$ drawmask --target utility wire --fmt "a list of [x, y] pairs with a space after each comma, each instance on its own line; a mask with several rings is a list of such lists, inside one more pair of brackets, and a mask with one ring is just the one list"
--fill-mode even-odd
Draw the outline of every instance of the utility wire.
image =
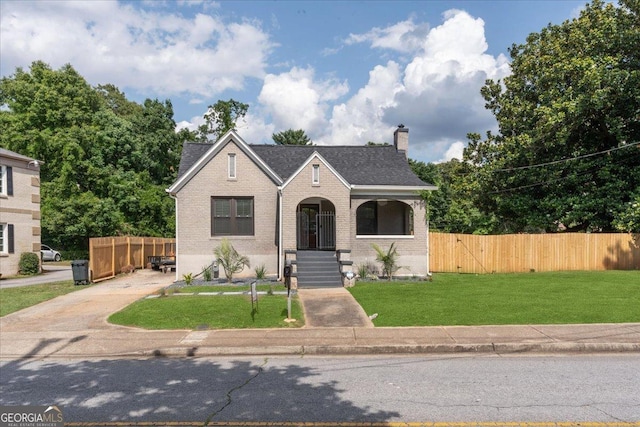
[[492, 172], [506, 172], [518, 170], [534, 168], [552, 165], [569, 161], [577, 160], [581, 159], [610, 153], [614, 151], [639, 145], [640, 141], [621, 146], [594, 153], [587, 154], [570, 158], [563, 159], [555, 161], [538, 164], [516, 167], [497, 169]]

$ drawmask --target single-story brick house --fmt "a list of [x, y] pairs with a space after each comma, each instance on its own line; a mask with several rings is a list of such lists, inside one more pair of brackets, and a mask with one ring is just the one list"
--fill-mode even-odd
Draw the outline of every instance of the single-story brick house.
[[[395, 242], [399, 255], [400, 275], [427, 275], [427, 229], [424, 204], [418, 192], [425, 190], [436, 190], [435, 186], [423, 182], [412, 172], [408, 164], [408, 129], [401, 126], [394, 132], [394, 146], [307, 146], [247, 144], [235, 131], [229, 131], [215, 143], [184, 143], [177, 181], [166, 191], [176, 200], [176, 278], [189, 273], [197, 274], [214, 260], [213, 250], [224, 237], [230, 240], [239, 253], [249, 257], [252, 268], [264, 264], [269, 275], [281, 277], [286, 258], [293, 260], [294, 267], [302, 252], [323, 252], [343, 263], [336, 271], [350, 269], [361, 263], [375, 262], [374, 242], [385, 249]], [[253, 269], [245, 269], [238, 277], [254, 275]]]

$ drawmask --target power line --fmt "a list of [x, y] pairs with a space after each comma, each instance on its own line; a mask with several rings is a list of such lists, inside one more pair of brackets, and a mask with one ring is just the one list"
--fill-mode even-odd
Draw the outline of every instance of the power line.
[[506, 172], [527, 169], [540, 167], [547, 166], [580, 159], [592, 157], [613, 152], [622, 149], [631, 147], [636, 146], [640, 144], [640, 142], [636, 142], [628, 144], [622, 146], [609, 149], [602, 151], [564, 159], [538, 164], [516, 167], [506, 168], [494, 170], [493, 172]]

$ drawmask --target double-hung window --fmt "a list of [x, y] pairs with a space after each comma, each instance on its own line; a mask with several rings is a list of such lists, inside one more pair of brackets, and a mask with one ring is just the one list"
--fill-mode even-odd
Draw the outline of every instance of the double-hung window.
[[12, 224], [0, 223], [0, 254], [5, 254], [14, 253], [14, 245], [13, 226]]
[[0, 195], [5, 196], [12, 195], [12, 188], [11, 178], [12, 168], [4, 165], [0, 165]]
[[225, 236], [230, 235], [247, 236], [254, 235], [254, 201], [253, 197], [212, 197], [211, 202], [211, 210], [212, 214], [211, 221], [211, 236]]

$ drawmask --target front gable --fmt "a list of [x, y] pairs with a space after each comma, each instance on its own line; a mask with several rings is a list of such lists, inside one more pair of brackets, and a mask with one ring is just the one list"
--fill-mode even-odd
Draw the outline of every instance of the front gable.
[[300, 166], [281, 186], [283, 190], [294, 181], [301, 181], [304, 183], [304, 179], [308, 179], [308, 183], [311, 187], [322, 185], [323, 179], [327, 171], [333, 179], [335, 179], [348, 189], [350, 188], [350, 184], [338, 173], [332, 165], [328, 162], [315, 150], [312, 155], [307, 158]]
[[253, 162], [274, 184], [278, 185], [282, 184], [282, 180], [251, 148], [234, 130], [230, 130], [211, 146], [211, 147], [184, 172], [178, 178], [166, 191], [170, 194], [175, 195], [205, 167], [210, 162], [227, 148], [229, 144], [233, 144]]

